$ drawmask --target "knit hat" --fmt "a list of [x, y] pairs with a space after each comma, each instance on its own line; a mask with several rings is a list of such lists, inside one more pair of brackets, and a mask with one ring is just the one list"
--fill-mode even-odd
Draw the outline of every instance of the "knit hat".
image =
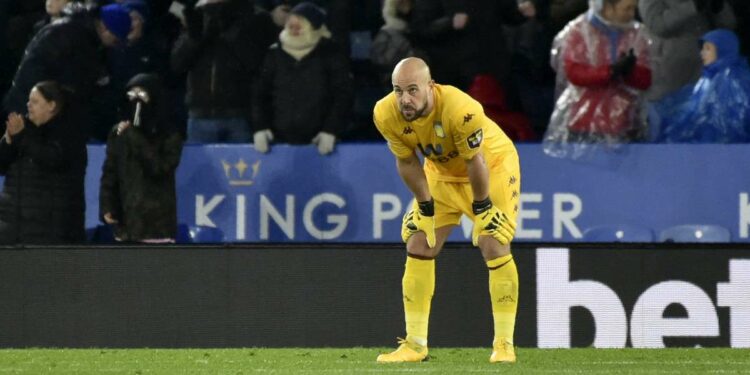
[[322, 8], [310, 2], [302, 2], [291, 9], [290, 13], [303, 17], [308, 20], [314, 29], [319, 29], [322, 25], [326, 23], [326, 11]]
[[131, 25], [131, 20], [128, 9], [123, 5], [115, 3], [102, 7], [100, 11], [100, 18], [106, 28], [121, 41], [125, 41], [130, 31]]

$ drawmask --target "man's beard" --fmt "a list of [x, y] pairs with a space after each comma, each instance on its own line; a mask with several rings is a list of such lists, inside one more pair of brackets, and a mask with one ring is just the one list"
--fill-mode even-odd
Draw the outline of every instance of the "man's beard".
[[427, 105], [426, 101], [420, 109], [416, 109], [416, 108], [412, 109], [414, 113], [412, 116], [407, 117], [407, 116], [404, 112], [404, 107], [401, 107], [400, 111], [402, 115], [402, 116], [407, 122], [411, 122], [419, 118], [423, 115]]

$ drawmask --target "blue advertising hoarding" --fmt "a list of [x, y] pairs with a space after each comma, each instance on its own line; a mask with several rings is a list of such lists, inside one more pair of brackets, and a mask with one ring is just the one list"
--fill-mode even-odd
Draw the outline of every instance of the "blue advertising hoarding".
[[[341, 144], [331, 156], [320, 156], [312, 146], [276, 145], [269, 154], [260, 154], [249, 145], [187, 145], [177, 174], [178, 214], [180, 223], [221, 228], [228, 241], [269, 242], [399, 242], [402, 215], [408, 206], [411, 196], [396, 172], [394, 159], [384, 144]], [[746, 242], [750, 225], [750, 175], [744, 169], [750, 162], [750, 145], [631, 145], [614, 152], [601, 151], [585, 161], [553, 158], [545, 155], [540, 144], [519, 144], [522, 175], [522, 193], [516, 240], [540, 242], [581, 241], [586, 228], [602, 225], [619, 224], [637, 225], [652, 229], [656, 233], [668, 227], [681, 224], [717, 224], [730, 229], [733, 241]], [[89, 167], [86, 178], [87, 228], [98, 224], [98, 188], [105, 146], [91, 145], [89, 149]], [[471, 224], [465, 217], [461, 225], [448, 240], [465, 241], [470, 238]]]

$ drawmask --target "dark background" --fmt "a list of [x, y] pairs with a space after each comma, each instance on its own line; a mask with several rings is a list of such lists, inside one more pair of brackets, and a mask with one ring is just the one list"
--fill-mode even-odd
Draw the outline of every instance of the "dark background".
[[[294, 346], [319, 347], [392, 346], [404, 333], [400, 283], [405, 259], [403, 245], [317, 244], [309, 245], [236, 245], [207, 247], [54, 247], [0, 248], [0, 347], [271, 347]], [[750, 257], [741, 245], [610, 244], [606, 245], [574, 244], [570, 252], [571, 280], [584, 279], [600, 281], [614, 290], [623, 302], [629, 319], [635, 300], [650, 286], [664, 280], [684, 280], [700, 286], [716, 303], [716, 283], [728, 280], [728, 259]], [[437, 281], [430, 326], [430, 346], [490, 347], [493, 334], [485, 267], [479, 251], [465, 244], [450, 244], [437, 260]], [[518, 346], [536, 346], [536, 244], [514, 245], [514, 254], [522, 282], [515, 341]], [[572, 347], [590, 346], [594, 336], [593, 318], [585, 308], [571, 308]], [[715, 338], [686, 338], [664, 339], [669, 346], [729, 346], [728, 308], [718, 308], [722, 336]], [[684, 316], [684, 310], [678, 305], [665, 311], [665, 316]]]

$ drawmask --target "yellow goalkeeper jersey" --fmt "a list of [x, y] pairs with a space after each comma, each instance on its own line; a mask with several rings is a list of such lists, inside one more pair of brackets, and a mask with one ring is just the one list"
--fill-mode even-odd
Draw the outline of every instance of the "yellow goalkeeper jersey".
[[397, 158], [407, 158], [418, 149], [425, 158], [424, 168], [427, 176], [438, 180], [452, 182], [469, 182], [465, 161], [470, 159], [481, 150], [491, 172], [500, 168], [505, 155], [513, 155], [517, 152], [512, 142], [496, 123], [486, 116], [481, 105], [467, 94], [452, 86], [435, 84], [433, 89], [434, 97], [433, 111], [429, 115], [409, 122], [404, 119], [399, 110], [396, 95], [392, 92], [377, 102], [374, 109], [373, 118], [376, 126], [387, 142], [390, 150]]

